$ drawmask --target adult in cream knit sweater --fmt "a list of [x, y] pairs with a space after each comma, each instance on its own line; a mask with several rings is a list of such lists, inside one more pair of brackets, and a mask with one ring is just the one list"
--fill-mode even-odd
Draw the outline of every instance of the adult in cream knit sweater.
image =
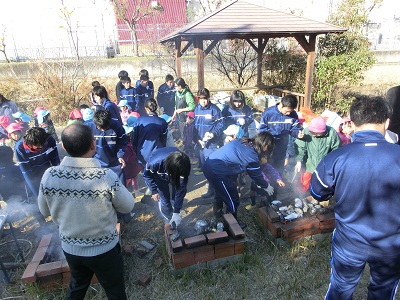
[[61, 138], [63, 147], [70, 156], [65, 157], [59, 166], [50, 168], [44, 173], [40, 186], [38, 201], [40, 211], [45, 216], [51, 216], [54, 222], [58, 225], [61, 245], [71, 271], [71, 278], [66, 299], [84, 299], [92, 277], [94, 273], [106, 292], [108, 299], [126, 299], [123, 271], [123, 264], [116, 226], [117, 220], [117, 211], [121, 213], [128, 213], [133, 209], [134, 201], [132, 194], [123, 186], [114, 172], [106, 168], [102, 168], [99, 161], [93, 157], [96, 147], [92, 131], [89, 126], [74, 123], [63, 130]]

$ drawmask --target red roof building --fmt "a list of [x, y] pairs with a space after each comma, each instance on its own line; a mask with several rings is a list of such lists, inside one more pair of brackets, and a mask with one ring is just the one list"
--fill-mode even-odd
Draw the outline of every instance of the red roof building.
[[[187, 24], [186, 11], [186, 0], [158, 0], [156, 1], [150, 1], [150, 5], [158, 5], [162, 7], [162, 11], [153, 15], [147, 16], [138, 21], [136, 25], [138, 42], [140, 44], [147, 44], [158, 43], [159, 39]], [[132, 43], [131, 31], [125, 21], [120, 19], [116, 15], [116, 19], [118, 34], [118, 44], [128, 44]], [[135, 8], [134, 4], [137, 4], [141, 0], [128, 0], [128, 9], [127, 16], [131, 16]]]

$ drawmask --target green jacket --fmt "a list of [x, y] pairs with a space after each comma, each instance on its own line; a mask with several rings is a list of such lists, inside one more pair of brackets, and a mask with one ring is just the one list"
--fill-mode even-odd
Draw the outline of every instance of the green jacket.
[[340, 139], [338, 135], [334, 129], [330, 126], [326, 126], [326, 131], [324, 136], [320, 137], [313, 137], [309, 132], [308, 128], [304, 129], [304, 137], [301, 139], [295, 139], [295, 148], [297, 156], [296, 160], [305, 163], [307, 173], [308, 172], [313, 173], [321, 160], [325, 156], [332, 151], [339, 148], [341, 145]]
[[195, 107], [195, 101], [192, 93], [186, 88], [180, 92], [178, 91], [176, 91], [175, 96], [175, 108], [177, 109], [186, 108], [185, 112], [194, 111]]

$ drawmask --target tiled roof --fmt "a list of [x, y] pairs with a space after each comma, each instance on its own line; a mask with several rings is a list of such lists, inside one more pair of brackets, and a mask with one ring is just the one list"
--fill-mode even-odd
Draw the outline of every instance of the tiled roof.
[[299, 34], [314, 34], [337, 33], [346, 31], [346, 29], [330, 24], [317, 21], [257, 5], [240, 0], [236, 0], [197, 21], [191, 23], [161, 39], [160, 42], [164, 42], [175, 39], [180, 36], [184, 39], [203, 36], [206, 39], [221, 38], [219, 39], [240, 38], [275, 37], [280, 37], [293, 36]]

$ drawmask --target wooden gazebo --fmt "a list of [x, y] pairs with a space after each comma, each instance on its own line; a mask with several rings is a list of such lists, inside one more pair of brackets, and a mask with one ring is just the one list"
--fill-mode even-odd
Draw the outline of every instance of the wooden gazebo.
[[[307, 54], [307, 60], [305, 90], [305, 101], [304, 106], [311, 107], [311, 94], [313, 71], [314, 67], [316, 36], [319, 34], [336, 33], [343, 33], [346, 29], [330, 24], [324, 23], [282, 12], [246, 2], [241, 0], [235, 0], [216, 11], [160, 39], [160, 43], [170, 42], [174, 42], [176, 53], [176, 61], [177, 75], [182, 77], [181, 61], [181, 57], [192, 44], [195, 50], [197, 61], [198, 85], [199, 89], [204, 87], [204, 59], [207, 55], [219, 41], [226, 39], [245, 39], [253, 49], [258, 53], [257, 76], [257, 85], [260, 86], [262, 79], [262, 54], [265, 48], [269, 38], [294, 37]], [[209, 46], [204, 50], [204, 41], [210, 40]]]

